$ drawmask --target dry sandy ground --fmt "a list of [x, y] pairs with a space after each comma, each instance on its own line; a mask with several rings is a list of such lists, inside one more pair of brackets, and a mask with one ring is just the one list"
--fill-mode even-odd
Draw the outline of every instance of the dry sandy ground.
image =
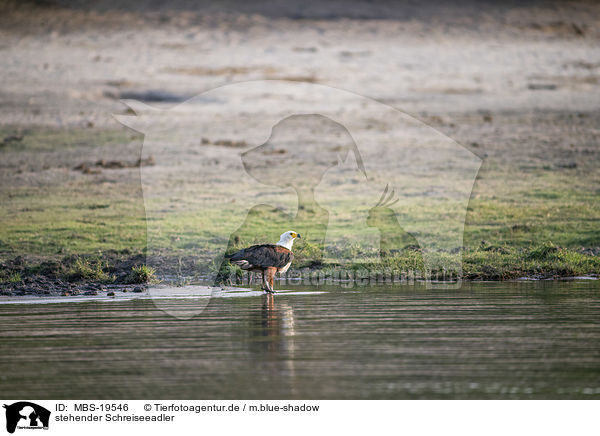
[[[505, 113], [544, 111], [592, 111], [597, 109], [600, 60], [600, 5], [583, 2], [529, 3], [515, 7], [502, 4], [464, 3], [451, 7], [432, 2], [423, 6], [415, 4], [346, 2], [321, 5], [314, 1], [300, 7], [281, 2], [263, 2], [251, 11], [244, 3], [224, 2], [221, 7], [202, 5], [191, 11], [191, 2], [177, 2], [168, 9], [153, 7], [153, 2], [136, 2], [136, 10], [122, 11], [111, 9], [111, 2], [95, 2], [95, 9], [79, 6], [82, 2], [56, 2], [74, 7], [21, 5], [17, 2], [4, 4], [0, 20], [2, 63], [0, 67], [2, 105], [0, 115], [1, 124], [39, 124], [65, 126], [118, 126], [110, 114], [124, 111], [118, 98], [140, 98], [169, 105], [223, 84], [252, 79], [286, 79], [305, 80], [344, 89], [391, 104], [398, 109], [427, 118], [427, 114], [444, 118], [447, 114], [486, 111]], [[227, 15], [227, 10], [242, 11]]]

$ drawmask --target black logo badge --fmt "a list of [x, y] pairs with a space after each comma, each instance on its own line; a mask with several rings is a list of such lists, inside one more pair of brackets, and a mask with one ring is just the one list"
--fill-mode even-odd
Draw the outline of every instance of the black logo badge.
[[6, 410], [6, 428], [9, 433], [14, 433], [16, 428], [23, 429], [48, 429], [49, 421], [51, 412], [45, 408], [31, 402], [22, 401], [3, 406]]

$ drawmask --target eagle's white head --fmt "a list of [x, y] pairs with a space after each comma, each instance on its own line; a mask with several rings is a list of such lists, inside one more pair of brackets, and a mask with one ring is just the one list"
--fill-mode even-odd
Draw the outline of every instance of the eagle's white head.
[[282, 246], [290, 250], [291, 250], [295, 239], [297, 238], [301, 238], [300, 234], [294, 231], [287, 231], [280, 236], [280, 240], [279, 241], [276, 245]]

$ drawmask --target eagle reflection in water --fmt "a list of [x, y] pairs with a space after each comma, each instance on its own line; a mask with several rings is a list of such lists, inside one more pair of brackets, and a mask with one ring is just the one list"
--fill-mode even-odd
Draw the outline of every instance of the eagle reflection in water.
[[250, 317], [250, 325], [248, 331], [250, 336], [249, 345], [251, 353], [256, 356], [257, 361], [261, 361], [261, 367], [271, 372], [285, 374], [290, 381], [291, 394], [294, 390], [294, 377], [295, 373], [294, 360], [296, 348], [295, 341], [295, 322], [293, 308], [288, 304], [279, 301], [271, 294], [265, 294], [263, 298], [262, 307]]
[[295, 333], [294, 318], [293, 308], [287, 304], [275, 301], [275, 297], [271, 294], [267, 294], [263, 296], [263, 303], [260, 312], [251, 317], [251, 325], [249, 331], [252, 338], [252, 343], [256, 345], [256, 351], [260, 350], [277, 358], [285, 357], [280, 354], [291, 356], [294, 351], [293, 337]]

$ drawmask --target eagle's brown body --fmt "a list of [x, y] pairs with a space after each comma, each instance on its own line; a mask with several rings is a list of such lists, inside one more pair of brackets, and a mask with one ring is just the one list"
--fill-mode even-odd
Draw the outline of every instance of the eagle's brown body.
[[292, 251], [283, 246], [270, 244], [264, 244], [262, 245], [255, 245], [241, 250], [228, 256], [230, 262], [240, 267], [241, 269], [249, 271], [261, 271], [263, 276], [263, 289], [268, 292], [273, 293], [273, 280], [276, 272], [283, 273], [289, 268], [294, 257]]

